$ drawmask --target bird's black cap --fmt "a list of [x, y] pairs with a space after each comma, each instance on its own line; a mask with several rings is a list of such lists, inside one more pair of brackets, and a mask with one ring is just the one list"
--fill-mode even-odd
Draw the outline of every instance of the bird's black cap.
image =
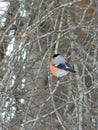
[[54, 58], [60, 55], [61, 54], [54, 54], [53, 57]]

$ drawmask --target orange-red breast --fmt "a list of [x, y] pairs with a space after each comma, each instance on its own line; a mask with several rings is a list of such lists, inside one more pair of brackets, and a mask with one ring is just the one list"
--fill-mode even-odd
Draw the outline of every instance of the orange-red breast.
[[72, 66], [71, 68], [71, 66], [64, 58], [64, 57], [59, 54], [54, 54], [50, 62], [50, 70], [53, 75], [57, 77], [61, 77], [67, 75], [69, 71], [70, 72], [75, 73], [76, 72]]

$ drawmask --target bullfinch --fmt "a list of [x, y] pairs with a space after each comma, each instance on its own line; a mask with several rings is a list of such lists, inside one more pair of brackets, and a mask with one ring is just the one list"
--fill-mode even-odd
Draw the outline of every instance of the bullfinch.
[[59, 54], [54, 54], [50, 62], [50, 70], [53, 75], [57, 77], [61, 77], [66, 75], [70, 72], [75, 73], [76, 72], [72, 66], [64, 59], [64, 57]]

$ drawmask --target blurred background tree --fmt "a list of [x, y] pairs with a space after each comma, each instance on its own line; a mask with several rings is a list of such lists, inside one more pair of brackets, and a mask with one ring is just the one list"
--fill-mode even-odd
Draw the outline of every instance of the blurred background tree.
[[[0, 93], [0, 129], [3, 130], [44, 130], [42, 129], [49, 130], [98, 130], [98, 42], [98, 4], [97, 0], [40, 0], [1, 0], [0, 3]], [[49, 70], [49, 65], [50, 59], [54, 53], [59, 53], [63, 55], [68, 61], [74, 65], [77, 74], [69, 74], [65, 77], [58, 80], [56, 77], [52, 76]]]

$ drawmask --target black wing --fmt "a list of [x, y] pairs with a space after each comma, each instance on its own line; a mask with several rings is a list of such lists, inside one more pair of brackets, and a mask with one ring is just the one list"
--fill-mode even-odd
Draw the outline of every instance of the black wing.
[[[59, 64], [55, 67], [59, 67], [57, 68], [61, 69], [72, 72], [73, 73], [77, 72], [74, 70], [75, 69], [71, 67], [69, 63], [64, 63], [66, 64]], [[55, 66], [55, 65], [54, 64], [54, 66]]]
[[66, 69], [67, 68], [71, 68], [70, 64], [67, 62], [65, 62]]
[[65, 64], [61, 64], [55, 65], [55, 64], [53, 65], [60, 69], [66, 70], [66, 68]]

